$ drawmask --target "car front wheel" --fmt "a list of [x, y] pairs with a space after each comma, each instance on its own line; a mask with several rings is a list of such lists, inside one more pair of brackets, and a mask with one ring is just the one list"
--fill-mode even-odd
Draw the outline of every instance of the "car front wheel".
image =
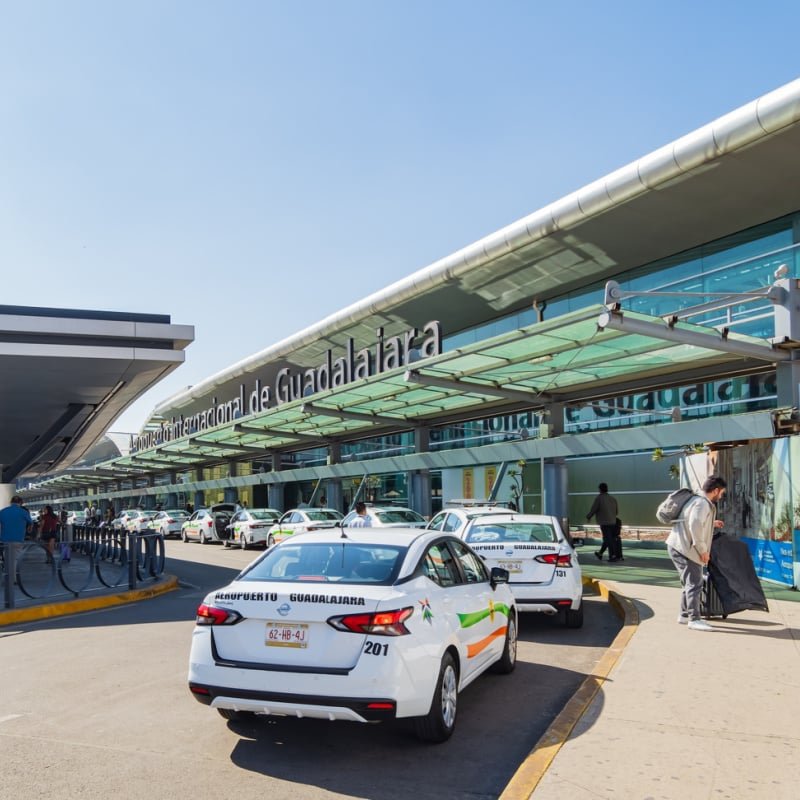
[[415, 718], [414, 723], [416, 736], [423, 741], [439, 743], [448, 740], [454, 731], [457, 714], [458, 692], [458, 676], [454, 660], [450, 653], [446, 653], [442, 661], [438, 679], [431, 706], [427, 715]]
[[240, 535], [240, 546], [242, 550], [246, 550], [248, 546], [246, 535], [243, 531]]
[[181, 538], [184, 543], [188, 543], [188, 539], [187, 534], [185, 530], [181, 530]]
[[268, 535], [267, 544], [267, 548], [271, 548], [275, 545], [275, 541], [274, 537], [272, 534]]

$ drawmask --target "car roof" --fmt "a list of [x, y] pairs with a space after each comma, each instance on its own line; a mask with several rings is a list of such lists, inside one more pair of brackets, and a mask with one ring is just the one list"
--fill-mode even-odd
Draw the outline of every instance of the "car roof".
[[[556, 517], [549, 515], [545, 515], [525, 514], [506, 511], [504, 514], [489, 513], [484, 516], [490, 517], [493, 524], [501, 523], [505, 521], [561, 525]], [[471, 520], [472, 525], [479, 521], [483, 515], [479, 515]]]
[[509, 510], [507, 501], [495, 501], [483, 499], [474, 499], [464, 498], [462, 499], [452, 499], [445, 502], [445, 508], [442, 510], [447, 510], [457, 508], [473, 508], [477, 507], [498, 508]]
[[467, 516], [473, 517], [477, 515], [507, 515], [511, 513], [507, 508], [503, 508], [491, 506], [472, 506], [468, 507], [455, 507], [442, 509], [443, 512], [454, 513], [461, 513]]
[[339, 528], [323, 529], [315, 532], [295, 534], [284, 543], [276, 546], [280, 547], [284, 544], [317, 542], [322, 543], [340, 543], [344, 540], [360, 544], [394, 545], [407, 547], [415, 540], [422, 536], [432, 539], [439, 538], [444, 534], [440, 531], [431, 531], [415, 528], [377, 528], [363, 527], [343, 529]]
[[408, 507], [396, 506], [374, 506], [367, 503], [366, 507], [368, 511], [377, 512], [404, 511], [410, 511], [413, 513], [419, 513]]

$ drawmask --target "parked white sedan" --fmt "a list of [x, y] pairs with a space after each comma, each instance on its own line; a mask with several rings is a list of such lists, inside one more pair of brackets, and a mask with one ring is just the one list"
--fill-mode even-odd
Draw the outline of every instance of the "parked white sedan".
[[418, 737], [437, 742], [449, 739], [456, 725], [459, 693], [488, 668], [511, 673], [516, 661], [517, 616], [505, 569], [489, 569], [461, 539], [435, 531], [357, 528], [296, 535], [267, 551], [242, 572], [231, 584], [207, 595], [197, 610], [189, 663], [189, 688], [196, 699], [217, 709], [224, 718], [233, 719], [251, 714], [280, 715], [361, 722], [413, 718]]
[[472, 518], [459, 534], [491, 566], [501, 567], [509, 572], [509, 586], [514, 596], [516, 605], [520, 612], [530, 611], [551, 614], [561, 613], [566, 627], [577, 628], [583, 625], [582, 574], [576, 553], [564, 534], [557, 518], [552, 516], [508, 513], [504, 515], [493, 514]]
[[143, 533], [147, 530], [151, 521], [154, 517], [156, 512], [152, 511], [147, 511], [133, 510], [127, 512], [124, 525], [126, 530], [130, 533]]
[[168, 509], [157, 512], [150, 522], [149, 527], [153, 530], [162, 534], [166, 539], [170, 536], [180, 537], [182, 525], [190, 516], [184, 509]]
[[267, 547], [271, 546], [275, 543], [269, 531], [273, 524], [279, 520], [281, 512], [274, 509], [265, 508], [263, 509], [243, 509], [235, 513], [228, 524], [229, 538], [224, 541], [224, 547], [238, 544], [242, 549], [246, 549], [250, 546], [257, 544], [262, 544]]
[[[424, 517], [411, 509], [400, 507], [383, 507], [367, 506], [367, 514], [370, 518], [371, 527], [397, 527], [426, 528], [427, 522]], [[350, 511], [340, 523], [342, 528], [349, 528], [359, 516], [355, 511]]]
[[273, 543], [278, 543], [296, 534], [311, 531], [317, 531], [336, 527], [342, 519], [343, 515], [339, 512], [328, 508], [310, 508], [293, 509], [284, 513], [277, 522], [268, 530], [268, 536]]

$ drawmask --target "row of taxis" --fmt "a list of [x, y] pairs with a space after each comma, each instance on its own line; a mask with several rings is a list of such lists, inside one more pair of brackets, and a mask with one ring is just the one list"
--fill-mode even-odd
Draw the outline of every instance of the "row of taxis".
[[485, 672], [512, 673], [516, 662], [518, 614], [529, 611], [563, 615], [567, 627], [579, 627], [583, 620], [580, 568], [573, 549], [555, 517], [519, 514], [505, 507], [448, 509], [422, 527], [393, 526], [349, 527], [340, 522], [311, 531], [295, 532], [264, 551], [228, 585], [209, 593], [198, 607], [189, 660], [189, 688], [193, 696], [228, 720], [274, 715], [365, 722], [410, 719], [419, 739], [443, 743], [454, 732], [463, 690]]

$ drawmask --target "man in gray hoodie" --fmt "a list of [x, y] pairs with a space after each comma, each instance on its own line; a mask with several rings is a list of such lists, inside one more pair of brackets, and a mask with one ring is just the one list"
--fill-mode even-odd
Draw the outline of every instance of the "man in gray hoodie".
[[727, 484], [721, 477], [712, 475], [704, 482], [701, 493], [689, 500], [674, 523], [666, 542], [669, 554], [680, 576], [682, 586], [679, 623], [688, 625], [691, 630], [712, 631], [713, 627], [701, 618], [701, 601], [703, 585], [703, 566], [709, 563], [714, 528], [724, 528], [724, 523], [716, 518], [716, 504], [724, 495]]

